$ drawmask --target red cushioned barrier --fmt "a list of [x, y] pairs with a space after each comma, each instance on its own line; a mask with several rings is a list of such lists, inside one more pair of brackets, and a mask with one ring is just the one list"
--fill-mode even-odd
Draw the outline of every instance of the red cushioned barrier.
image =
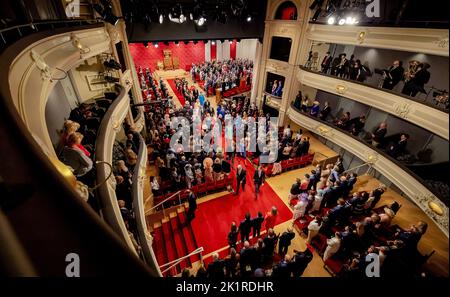
[[335, 275], [338, 275], [340, 272], [344, 263], [341, 259], [334, 257], [332, 257], [328, 259], [324, 263], [328, 269]]
[[[183, 235], [182, 228], [177, 217], [174, 217], [170, 219], [170, 224], [172, 231], [178, 257], [182, 257], [188, 254], [188, 252], [183, 239]], [[189, 259], [188, 259], [181, 262], [180, 263], [180, 268], [181, 270], [185, 268], [190, 266]], [[182, 271], [178, 271], [179, 273]]]

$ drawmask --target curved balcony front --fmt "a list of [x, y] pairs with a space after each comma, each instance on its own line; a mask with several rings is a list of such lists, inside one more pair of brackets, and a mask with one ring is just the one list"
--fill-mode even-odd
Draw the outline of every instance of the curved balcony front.
[[449, 114], [414, 100], [400, 96], [395, 93], [369, 86], [356, 82], [335, 77], [330, 75], [313, 72], [302, 67], [298, 71], [297, 78], [300, 83], [317, 89], [348, 98], [373, 107], [403, 119], [421, 127], [449, 141]]
[[[323, 121], [300, 112], [292, 106], [290, 106], [287, 114], [292, 121], [301, 126], [335, 143], [359, 158], [364, 161], [370, 163], [372, 167], [383, 175], [394, 184], [408, 197], [431, 218], [447, 237], [449, 236], [449, 213], [448, 209], [432, 191], [424, 184], [420, 178], [403, 166], [397, 163], [383, 152], [369, 145], [357, 138], [331, 125], [327, 122]], [[433, 210], [437, 205], [443, 214], [439, 214]]]
[[314, 24], [310, 24], [306, 36], [308, 40], [332, 43], [354, 45], [368, 47], [388, 49], [404, 51], [411, 51], [449, 57], [449, 35], [448, 30], [440, 29], [407, 28], [389, 27], [338, 26], [332, 25]]

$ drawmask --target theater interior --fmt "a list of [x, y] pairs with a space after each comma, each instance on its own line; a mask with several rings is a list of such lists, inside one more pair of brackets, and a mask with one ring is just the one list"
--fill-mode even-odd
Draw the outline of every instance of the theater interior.
[[361, 1], [311, 0], [3, 0], [0, 11], [0, 155], [6, 158], [0, 161], [0, 275], [16, 277], [146, 277], [218, 279], [324, 277], [355, 279], [374, 276], [436, 279], [449, 276], [449, 39], [447, 10], [443, 1], [387, 0]]

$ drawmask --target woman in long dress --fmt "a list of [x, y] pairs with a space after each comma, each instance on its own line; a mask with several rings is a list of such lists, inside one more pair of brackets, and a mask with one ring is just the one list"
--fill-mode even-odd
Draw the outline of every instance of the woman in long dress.
[[307, 199], [306, 199], [300, 195], [300, 198], [296, 205], [294, 207], [293, 219], [294, 221], [298, 219], [303, 217], [306, 211], [306, 206], [307, 208], [308, 203]]

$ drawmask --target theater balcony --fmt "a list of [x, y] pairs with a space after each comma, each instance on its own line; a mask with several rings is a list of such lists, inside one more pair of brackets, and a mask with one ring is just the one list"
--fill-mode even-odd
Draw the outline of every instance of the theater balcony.
[[330, 93], [339, 96], [345, 97], [363, 104], [368, 105], [397, 117], [401, 118], [411, 123], [421, 127], [447, 140], [449, 139], [449, 132], [448, 128], [449, 122], [449, 114], [432, 105], [426, 104], [419, 100], [393, 92], [370, 86], [354, 81], [339, 78], [335, 76], [324, 74], [301, 67], [297, 73], [297, 80], [303, 85]]
[[367, 164], [386, 180], [390, 186], [395, 186], [402, 195], [407, 197], [429, 216], [445, 235], [448, 237], [448, 208], [439, 198], [433, 189], [432, 189], [417, 175], [384, 152], [343, 130], [336, 127], [328, 122], [320, 120], [302, 112], [291, 105], [288, 111], [288, 116], [291, 121], [302, 127], [335, 144], [344, 150], [352, 154]]
[[[156, 276], [160, 274], [151, 250], [151, 237], [146, 233], [143, 204], [142, 170], [137, 170], [133, 177], [133, 207], [136, 214], [137, 241], [142, 248], [142, 253], [137, 251], [123, 220], [117, 201], [115, 190], [116, 185], [112, 172], [114, 142], [118, 132], [123, 133], [122, 125], [125, 118], [131, 118], [130, 101], [133, 74], [127, 69], [108, 71], [114, 82], [106, 80], [95, 83], [100, 75], [95, 67], [103, 65], [104, 57], [114, 55], [118, 41], [117, 31], [109, 25], [97, 20], [87, 21], [66, 21], [48, 22], [37, 30], [32, 30], [25, 36], [20, 36], [10, 43], [0, 56], [0, 66], [5, 75], [0, 82], [0, 134], [4, 142], [1, 148], [2, 155], [8, 157], [0, 164], [1, 208], [7, 220], [2, 216], [1, 224], [10, 239], [3, 243], [10, 249], [17, 249], [22, 252], [17, 254], [23, 265], [17, 265], [17, 259], [8, 264], [14, 275], [31, 276], [66, 276], [67, 255], [77, 254], [81, 262], [81, 276], [115, 275]], [[86, 187], [81, 187], [71, 170], [59, 160], [55, 140], [58, 134], [54, 130], [69, 117], [70, 108], [64, 95], [69, 88], [71, 95], [82, 102], [96, 105], [101, 115], [98, 129], [93, 135], [93, 147], [92, 156], [96, 181]], [[136, 168], [146, 168], [146, 146], [141, 139]], [[92, 198], [96, 207], [85, 202], [87, 197]], [[145, 118], [138, 109], [135, 119]], [[135, 128], [142, 131], [142, 123]]]

